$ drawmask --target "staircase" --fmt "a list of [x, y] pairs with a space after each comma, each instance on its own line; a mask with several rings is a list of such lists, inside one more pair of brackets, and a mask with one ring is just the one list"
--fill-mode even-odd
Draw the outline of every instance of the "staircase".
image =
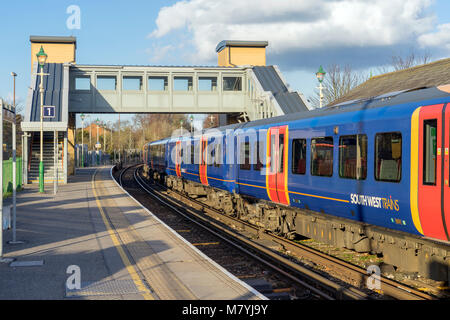
[[[53, 183], [55, 179], [54, 174], [54, 132], [44, 132], [43, 141], [44, 139], [43, 150], [44, 174], [44, 183]], [[33, 135], [31, 145], [31, 154], [29, 166], [29, 171], [28, 175], [29, 183], [39, 183], [39, 174], [40, 152], [40, 132], [34, 132]], [[58, 137], [58, 183], [64, 183], [63, 160], [63, 133], [60, 133]]]

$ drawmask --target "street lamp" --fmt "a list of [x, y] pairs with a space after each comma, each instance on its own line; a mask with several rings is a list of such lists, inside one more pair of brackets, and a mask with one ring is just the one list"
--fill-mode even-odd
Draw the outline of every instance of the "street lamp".
[[190, 118], [191, 130], [191, 134], [193, 130], [193, 122], [194, 118], [192, 114], [191, 113], [189, 120]]
[[319, 82], [319, 98], [320, 108], [322, 108], [323, 104], [323, 97], [324, 99], [323, 93], [323, 89], [326, 88], [322, 86], [322, 84], [324, 77], [326, 73], [323, 69], [321, 65], [317, 73], [316, 72], [316, 76]]
[[[97, 128], [97, 145], [99, 145], [100, 144], [99, 139], [99, 128], [100, 120], [97, 118], [95, 122], [96, 122]], [[99, 154], [100, 148], [97, 146], [96, 145], [97, 149], [97, 165], [101, 164], [100, 163]]]
[[81, 117], [82, 125], [82, 135], [81, 133], [82, 138], [81, 155], [81, 167], [84, 167], [84, 123], [85, 115], [83, 114], [81, 114], [80, 119]]
[[44, 51], [43, 46], [41, 46], [40, 51], [36, 54], [38, 62], [41, 67], [41, 72], [37, 74], [41, 77], [40, 86], [39, 84], [40, 94], [41, 105], [40, 114], [40, 153], [39, 176], [39, 192], [42, 193], [44, 192], [44, 174], [43, 151], [43, 109], [44, 99], [43, 95], [44, 91], [43, 84], [43, 76], [48, 74], [43, 73], [44, 68], [48, 55]]

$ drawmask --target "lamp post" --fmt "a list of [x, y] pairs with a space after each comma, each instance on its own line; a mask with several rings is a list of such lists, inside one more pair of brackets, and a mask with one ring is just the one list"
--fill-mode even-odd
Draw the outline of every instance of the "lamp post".
[[326, 73], [323, 69], [321, 65], [317, 73], [316, 72], [316, 76], [319, 82], [319, 100], [320, 108], [322, 108], [323, 104], [323, 97], [324, 99], [323, 93], [323, 89], [325, 89], [322, 84], [324, 77]]
[[83, 114], [81, 114], [80, 119], [81, 117], [82, 125], [82, 131], [81, 136], [82, 140], [81, 151], [81, 167], [84, 167], [84, 123], [85, 115]]
[[44, 174], [43, 151], [43, 109], [44, 99], [43, 95], [44, 91], [43, 84], [43, 75], [49, 75], [43, 72], [44, 68], [48, 55], [44, 51], [41, 45], [40, 51], [36, 54], [38, 62], [41, 67], [41, 72], [37, 74], [41, 77], [40, 86], [39, 84], [40, 94], [41, 105], [40, 114], [40, 153], [39, 176], [39, 192], [42, 193], [44, 192]]
[[[99, 126], [100, 120], [97, 118], [95, 122], [96, 122], [97, 130], [97, 142], [98, 146], [100, 144], [99, 141]], [[101, 164], [100, 163], [99, 154], [100, 148], [97, 147], [97, 165]]]
[[[113, 133], [112, 135], [113, 128], [113, 124], [111, 120], [110, 120], [106, 123], [108, 123], [108, 127], [110, 131], [110, 145], [112, 151], [113, 149]], [[110, 160], [111, 158], [111, 153], [110, 155]]]
[[193, 128], [193, 121], [194, 119], [192, 114], [191, 113], [189, 120], [190, 118], [191, 132], [192, 134]]
[[[13, 149], [12, 151], [13, 161], [13, 205], [12, 209], [13, 227], [13, 240], [8, 243], [12, 244], [19, 244], [24, 242], [22, 241], [17, 241], [16, 236], [16, 189], [17, 185], [16, 178], [16, 119], [15, 117], [12, 126]], [[16, 109], [15, 99], [16, 79], [17, 74], [15, 72], [11, 72], [11, 76], [13, 77], [13, 101], [14, 113]]]

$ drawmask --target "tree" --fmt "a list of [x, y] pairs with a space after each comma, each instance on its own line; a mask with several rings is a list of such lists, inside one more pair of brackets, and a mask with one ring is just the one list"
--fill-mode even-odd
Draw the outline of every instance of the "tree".
[[[332, 64], [327, 67], [326, 72], [323, 82], [325, 88], [323, 91], [324, 98], [323, 105], [327, 105], [348, 93], [352, 89], [368, 79], [368, 76], [362, 73], [359, 73], [353, 70], [350, 65], [346, 65], [342, 67], [337, 64]], [[318, 108], [320, 104], [319, 95], [319, 91], [315, 90], [317, 94], [309, 98], [312, 105], [316, 108]]]
[[219, 114], [210, 114], [212, 115], [208, 115], [204, 120], [202, 125], [204, 129], [209, 128], [219, 127]]
[[419, 65], [430, 63], [432, 60], [432, 55], [427, 51], [421, 54], [417, 53], [414, 49], [411, 49], [407, 55], [392, 55], [389, 64], [384, 66], [378, 67], [379, 74], [382, 74], [390, 72], [397, 71], [410, 68]]

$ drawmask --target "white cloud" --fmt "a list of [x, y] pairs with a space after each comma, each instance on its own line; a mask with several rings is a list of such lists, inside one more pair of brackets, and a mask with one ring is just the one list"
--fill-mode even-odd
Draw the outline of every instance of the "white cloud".
[[437, 27], [437, 31], [424, 34], [418, 37], [419, 44], [423, 47], [427, 47], [444, 48], [450, 52], [450, 23], [442, 24]]
[[165, 58], [166, 58], [169, 53], [175, 49], [176, 48], [172, 45], [168, 45], [162, 46], [155, 45], [151, 48], [146, 49], [146, 53], [150, 55], [150, 56], [149, 60], [154, 63], [157, 63], [161, 61]]
[[178, 2], [172, 6], [161, 8], [156, 21], [157, 28], [148, 36], [154, 39], [160, 39], [174, 32], [188, 32], [190, 44], [194, 46], [196, 53], [191, 57], [194, 62], [216, 61], [215, 46], [222, 40], [269, 40], [268, 53], [274, 56], [286, 54], [296, 54], [300, 57], [306, 52], [333, 50], [340, 51], [343, 56], [355, 49], [381, 47], [410, 46], [417, 43], [417, 37], [423, 36], [422, 42], [431, 41], [432, 34], [427, 38], [424, 34], [432, 30], [435, 17], [426, 10], [433, 4], [431, 0], [317, 0], [231, 0], [219, 2], [215, 0], [192, 0]]

